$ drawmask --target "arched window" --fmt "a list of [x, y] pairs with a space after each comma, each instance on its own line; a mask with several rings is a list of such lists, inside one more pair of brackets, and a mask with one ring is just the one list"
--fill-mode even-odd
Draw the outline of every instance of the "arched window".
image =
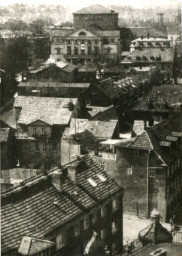
[[86, 36], [86, 33], [83, 31], [82, 30], [79, 34], [79, 36]]

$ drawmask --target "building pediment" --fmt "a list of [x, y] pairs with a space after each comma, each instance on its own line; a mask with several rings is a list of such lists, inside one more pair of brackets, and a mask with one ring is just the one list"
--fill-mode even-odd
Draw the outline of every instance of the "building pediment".
[[68, 37], [66, 37], [67, 39], [72, 38], [77, 38], [81, 39], [90, 38], [97, 38], [98, 36], [90, 31], [88, 30], [82, 29], [78, 29], [80, 30], [75, 31], [72, 33], [66, 36]]
[[33, 125], [38, 126], [46, 126], [51, 124], [44, 118], [39, 118], [41, 119], [36, 119], [32, 120], [29, 124], [28, 122], [28, 125], [32, 126], [30, 125], [35, 126]]

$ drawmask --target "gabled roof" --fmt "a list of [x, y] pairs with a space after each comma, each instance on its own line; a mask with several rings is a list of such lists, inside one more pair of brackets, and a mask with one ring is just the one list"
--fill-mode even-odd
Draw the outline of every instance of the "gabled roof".
[[[107, 200], [113, 195], [117, 193], [122, 193], [122, 189], [117, 184], [98, 164], [94, 162], [90, 156], [87, 155], [62, 167], [62, 169], [55, 168], [46, 174], [40, 174], [39, 176], [31, 178], [25, 181], [21, 185], [8, 190], [2, 194], [1, 217], [1, 233], [2, 237], [1, 242], [1, 249], [3, 253], [13, 249], [17, 249], [23, 236], [27, 236], [45, 238], [47, 235], [54, 236], [57, 229], [60, 231], [77, 218], [79, 218], [82, 214], [84, 217], [86, 211], [101, 204]], [[62, 184], [62, 192], [58, 191], [52, 183], [53, 182], [51, 177], [54, 172], [64, 176], [64, 180]], [[70, 179], [67, 173], [67, 169], [70, 164], [74, 165], [77, 169], [77, 187]], [[98, 175], [103, 176], [106, 180], [106, 182], [101, 181]], [[96, 188], [90, 183], [90, 179], [96, 183]]]
[[17, 96], [15, 99], [14, 105], [15, 109], [17, 107], [22, 108], [20, 114], [18, 121], [18, 123], [24, 124], [26, 125], [36, 120], [39, 120], [43, 118], [48, 124], [53, 125], [65, 125], [69, 123], [72, 113], [72, 112], [73, 111], [69, 110], [69, 105], [71, 102], [74, 106], [77, 102], [77, 99], [75, 98], [70, 99], [66, 98], [43, 97], [24, 96]]
[[0, 128], [0, 142], [2, 143], [3, 142], [7, 142], [8, 140], [10, 129], [8, 128]]
[[[125, 147], [133, 149], [137, 149], [154, 151], [158, 157], [162, 162], [166, 164], [170, 164], [174, 159], [179, 158], [181, 153], [179, 149], [168, 143], [171, 136], [173, 137], [182, 135], [182, 111], [180, 112], [175, 114], [169, 118], [164, 120], [157, 124], [153, 126], [146, 129], [141, 135], [137, 136], [133, 142], [126, 146], [123, 147]], [[166, 150], [165, 145], [166, 141], [166, 145], [170, 146], [170, 150]]]
[[39, 239], [34, 237], [26, 236], [24, 236], [21, 241], [18, 251], [21, 255], [34, 255], [55, 245], [54, 244], [54, 243], [48, 240]]
[[88, 7], [87, 7], [77, 11], [78, 12], [73, 13], [73, 15], [76, 14], [119, 14], [114, 11], [110, 12], [112, 11], [108, 9], [101, 5], [92, 5]]
[[78, 119], [72, 118], [70, 123], [70, 127], [65, 129], [63, 136], [64, 137], [71, 136], [69, 135], [80, 133], [86, 130], [90, 131], [97, 139], [102, 140], [112, 138], [118, 122], [118, 120], [106, 121], [91, 120], [85, 119]]

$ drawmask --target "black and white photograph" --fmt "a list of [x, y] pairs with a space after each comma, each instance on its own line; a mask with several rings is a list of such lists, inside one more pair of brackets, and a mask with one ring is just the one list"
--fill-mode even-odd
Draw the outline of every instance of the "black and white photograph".
[[1, 256], [182, 256], [182, 17], [182, 0], [31, 0], [0, 0], [0, 132], [1, 236]]

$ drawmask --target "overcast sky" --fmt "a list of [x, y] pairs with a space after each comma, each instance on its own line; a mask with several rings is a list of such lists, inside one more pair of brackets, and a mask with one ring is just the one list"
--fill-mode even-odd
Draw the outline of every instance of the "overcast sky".
[[54, 5], [58, 4], [62, 5], [66, 7], [68, 6], [72, 6], [80, 8], [88, 6], [94, 4], [100, 4], [104, 6], [115, 5], [129, 5], [140, 8], [147, 7], [158, 7], [156, 6], [163, 7], [168, 7], [166, 6], [172, 7], [182, 2], [182, 0], [74, 0], [25, 0], [0, 0], [0, 5], [7, 5], [17, 3], [22, 3], [32, 5], [47, 4]]

